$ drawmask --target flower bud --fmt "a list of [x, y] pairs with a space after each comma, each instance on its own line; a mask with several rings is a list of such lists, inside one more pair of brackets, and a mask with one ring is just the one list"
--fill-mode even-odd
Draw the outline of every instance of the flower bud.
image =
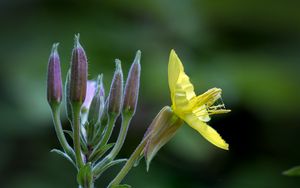
[[75, 41], [74, 48], [72, 54], [71, 66], [70, 87], [70, 95], [69, 93], [71, 103], [75, 102], [81, 104], [84, 102], [86, 96], [87, 82], [87, 73], [88, 67], [86, 55], [84, 50], [80, 44], [79, 41], [79, 34], [75, 36]]
[[140, 79], [141, 66], [140, 65], [141, 51], [138, 50], [135, 57], [133, 64], [131, 65], [125, 87], [124, 99], [123, 106], [123, 111], [126, 111], [132, 114], [132, 115], [135, 113], [137, 104], [139, 91]]
[[117, 59], [115, 60], [116, 64], [116, 68], [112, 82], [108, 98], [108, 102], [107, 113], [110, 115], [114, 115], [118, 116], [120, 114], [122, 101], [123, 89], [123, 75], [121, 65], [121, 61]]
[[97, 79], [97, 85], [95, 94], [93, 98], [89, 109], [88, 120], [89, 124], [93, 124], [92, 125], [97, 123], [102, 115], [104, 107], [104, 97], [105, 99], [104, 93], [104, 89], [102, 80], [103, 76], [104, 75], [99, 75]]
[[54, 43], [52, 49], [49, 59], [48, 66], [47, 85], [47, 98], [48, 102], [51, 106], [56, 104], [60, 104], [62, 100], [62, 92], [63, 94], [62, 85], [61, 72], [60, 63], [60, 59], [57, 51], [58, 43]]
[[147, 143], [145, 147], [144, 154], [146, 160], [147, 166], [147, 171], [149, 170], [149, 166], [151, 161], [158, 151], [175, 135], [176, 131], [180, 128], [183, 123], [183, 122], [178, 116], [174, 114], [170, 107], [166, 106], [159, 113], [152, 122], [151, 124], [147, 130], [144, 137], [148, 137], [148, 139]]

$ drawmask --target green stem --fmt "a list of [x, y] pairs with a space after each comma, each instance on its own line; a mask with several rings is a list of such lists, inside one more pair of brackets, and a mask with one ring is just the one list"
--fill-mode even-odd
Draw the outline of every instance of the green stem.
[[91, 184], [84, 186], [79, 185], [79, 187], [77, 188], [94, 188], [94, 183], [91, 183]]
[[133, 116], [125, 114], [122, 114], [122, 121], [121, 130], [120, 130], [118, 138], [116, 143], [114, 147], [108, 156], [112, 160], [114, 160], [116, 156], [117, 156], [121, 149], [124, 143], [125, 139], [127, 135], [128, 130], [130, 122]]
[[116, 118], [116, 116], [114, 115], [110, 115], [109, 119], [108, 126], [104, 134], [104, 136], [100, 143], [100, 146], [106, 145], [109, 140], [109, 138], [110, 138], [115, 124]]
[[148, 139], [149, 135], [149, 134], [147, 135], [137, 147], [125, 164], [121, 170], [117, 175], [110, 183], [108, 187], [109, 188], [119, 185], [124, 178], [128, 173], [135, 163], [138, 158], [139, 158], [142, 151], [143, 151]]
[[122, 114], [122, 123], [118, 138], [114, 147], [110, 153], [100, 162], [94, 167], [94, 173], [96, 177], [100, 177], [99, 176], [103, 171], [104, 166], [108, 164], [109, 162], [113, 161], [118, 154], [122, 147], [124, 143], [127, 133], [128, 129], [132, 116], [133, 115], [127, 115]]
[[63, 132], [63, 131], [60, 119], [60, 109], [59, 105], [53, 105], [51, 109], [52, 109], [52, 115], [55, 129], [56, 133], [56, 134], [61, 145], [63, 149], [67, 154], [68, 156], [74, 160], [75, 160], [75, 155], [73, 150], [68, 143]]
[[81, 153], [80, 136], [80, 130], [81, 126], [80, 119], [80, 113], [81, 105], [77, 103], [73, 103], [75, 104], [72, 104], [73, 118], [73, 133], [74, 143], [74, 147], [76, 158], [76, 163], [79, 169], [84, 165], [84, 164]]

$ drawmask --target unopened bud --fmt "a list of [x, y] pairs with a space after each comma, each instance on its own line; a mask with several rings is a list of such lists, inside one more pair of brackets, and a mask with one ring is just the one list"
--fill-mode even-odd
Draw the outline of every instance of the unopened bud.
[[57, 51], [58, 43], [54, 44], [53, 45], [52, 50], [49, 59], [48, 66], [47, 85], [47, 98], [48, 102], [51, 106], [56, 104], [60, 104], [62, 100], [62, 92], [63, 94], [62, 85], [61, 72], [60, 63], [60, 59]]
[[149, 166], [151, 161], [158, 151], [175, 135], [176, 131], [180, 128], [183, 123], [183, 122], [178, 116], [174, 114], [170, 107], [166, 106], [159, 113], [152, 122], [148, 129], [147, 130], [144, 137], [148, 137], [148, 139], [147, 143], [145, 147], [144, 154], [146, 160], [147, 166], [147, 171], [149, 170]]
[[102, 80], [103, 76], [104, 75], [99, 75], [97, 79], [97, 84], [96, 91], [91, 103], [89, 110], [88, 118], [88, 122], [91, 124], [96, 124], [99, 120], [102, 115], [104, 107], [104, 97], [105, 99], [104, 93], [104, 89]]
[[123, 75], [121, 65], [121, 61], [117, 59], [115, 62], [116, 62], [116, 68], [112, 82], [108, 98], [108, 102], [107, 112], [110, 116], [110, 114], [118, 116], [120, 114], [122, 102], [123, 90]]
[[81, 104], [84, 102], [86, 96], [87, 80], [87, 73], [88, 67], [86, 55], [84, 50], [80, 44], [79, 41], [79, 34], [75, 36], [75, 41], [74, 48], [72, 54], [71, 66], [70, 87], [70, 101], [71, 103], [75, 102]]
[[132, 65], [131, 65], [125, 87], [124, 99], [123, 106], [123, 111], [128, 112], [132, 114], [136, 113], [135, 112], [138, 99], [139, 89], [140, 81], [140, 77], [141, 67], [140, 65], [141, 51], [138, 50], [136, 54], [135, 58]]

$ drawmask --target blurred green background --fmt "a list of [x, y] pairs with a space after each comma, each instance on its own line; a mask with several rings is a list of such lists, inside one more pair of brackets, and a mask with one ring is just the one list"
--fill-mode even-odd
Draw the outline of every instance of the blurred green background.
[[[187, 73], [196, 87], [197, 94], [213, 87], [223, 88], [223, 99], [228, 108], [233, 109], [231, 114], [215, 116], [210, 123], [231, 146], [228, 152], [216, 148], [187, 126], [183, 126], [173, 139], [160, 151], [154, 160], [147, 174], [144, 163], [130, 172], [124, 182], [138, 188], [223, 187], [239, 188], [244, 187], [300, 187], [300, 178], [282, 176], [282, 171], [300, 163], [300, 115], [299, 85], [300, 61], [300, 2], [292, 0], [280, 1], [264, 0], [229, 0], [225, 1], [193, 0], [182, 1], [178, 0], [112, 1], [91, 0], [81, 1], [57, 0], [40, 1], [36, 0], [0, 0], [0, 112], [1, 116], [0, 137], [0, 188], [64, 188], [76, 187], [75, 170], [66, 160], [48, 151], [59, 146], [52, 123], [50, 110], [46, 101], [46, 69], [51, 47], [54, 42], [60, 42], [59, 51], [61, 57], [63, 77], [69, 65], [74, 33], [81, 33], [81, 45], [85, 48], [89, 61], [89, 75], [91, 79], [96, 77], [97, 73], [103, 72], [107, 91], [114, 68], [114, 58], [121, 58], [125, 76], [137, 49], [142, 50], [142, 67], [141, 88], [137, 113], [131, 125], [128, 137], [120, 156], [129, 156], [141, 139], [148, 125], [162, 107], [171, 104], [167, 82], [167, 65], [170, 49], [174, 48], [183, 62]], [[97, 183], [97, 187], [104, 187], [118, 169], [118, 167], [107, 172]], [[64, 127], [68, 128], [68, 123], [63, 116]]]

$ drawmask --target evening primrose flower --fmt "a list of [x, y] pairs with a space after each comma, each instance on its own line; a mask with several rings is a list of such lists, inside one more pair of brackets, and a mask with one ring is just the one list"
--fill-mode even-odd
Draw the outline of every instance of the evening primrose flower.
[[216, 105], [215, 104], [221, 97], [221, 89], [217, 88], [213, 88], [198, 96], [194, 93], [194, 88], [190, 81], [188, 76], [185, 74], [183, 65], [173, 49], [170, 54], [168, 69], [168, 77], [172, 103], [171, 107], [165, 106], [156, 116], [148, 128], [144, 136], [144, 140], [146, 141], [145, 147], [143, 151], [147, 166], [147, 171], [152, 160], [156, 154], [176, 133], [178, 129], [182, 126], [184, 122], [197, 131], [207, 140], [216, 146], [225, 150], [228, 150], [229, 146], [214, 129], [207, 124], [210, 119], [210, 115], [230, 112], [230, 110], [226, 110], [223, 103]]
[[174, 50], [171, 50], [169, 59], [168, 72], [168, 79], [171, 96], [172, 105], [171, 108], [174, 113], [187, 124], [194, 129], [200, 133], [203, 137], [216, 146], [225, 150], [229, 150], [229, 146], [215, 130], [206, 123], [210, 120], [210, 115], [231, 112], [225, 108], [224, 104], [215, 105], [213, 104], [221, 98], [221, 94], [222, 90], [219, 88], [213, 88], [200, 95], [196, 96], [194, 91], [194, 87], [191, 82], [189, 78], [184, 71], [184, 68], [180, 60]]

